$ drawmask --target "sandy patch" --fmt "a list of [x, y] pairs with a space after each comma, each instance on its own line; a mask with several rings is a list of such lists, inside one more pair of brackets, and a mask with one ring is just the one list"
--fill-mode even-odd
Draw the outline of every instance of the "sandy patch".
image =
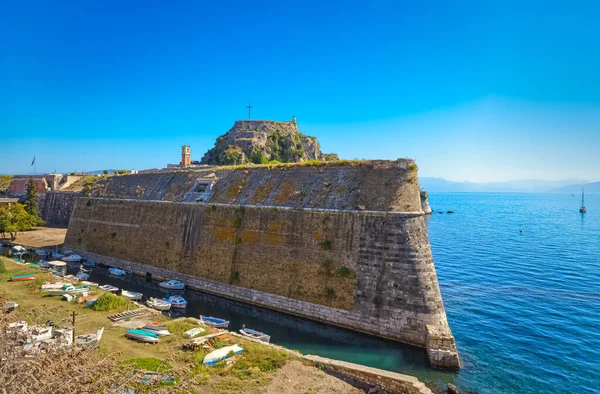
[[[12, 242], [31, 247], [46, 247], [64, 244], [67, 228], [58, 228], [36, 227], [31, 230], [24, 232], [19, 232], [16, 239]], [[10, 239], [4, 239], [1, 241], [10, 241]]]

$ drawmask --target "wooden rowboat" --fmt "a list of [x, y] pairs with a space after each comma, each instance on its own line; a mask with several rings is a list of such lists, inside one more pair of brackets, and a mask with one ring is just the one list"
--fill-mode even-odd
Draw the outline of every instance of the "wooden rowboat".
[[34, 280], [38, 278], [38, 275], [36, 274], [25, 274], [23, 275], [16, 275], [11, 277], [10, 280], [14, 282], [17, 281], [25, 281]]

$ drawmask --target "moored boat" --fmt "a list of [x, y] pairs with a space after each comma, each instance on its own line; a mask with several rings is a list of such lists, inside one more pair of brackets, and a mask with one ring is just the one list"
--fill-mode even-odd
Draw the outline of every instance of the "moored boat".
[[230, 322], [226, 320], [223, 319], [210, 316], [206, 316], [200, 315], [200, 319], [202, 323], [207, 325], [210, 326], [218, 328], [226, 328], [228, 327]]
[[128, 299], [136, 301], [141, 299], [143, 295], [142, 293], [125, 290], [123, 290], [121, 295]]
[[159, 340], [158, 336], [154, 333], [148, 331], [137, 329], [131, 329], [126, 332], [125, 336], [129, 338], [148, 343], [157, 343], [160, 341]]
[[60, 259], [64, 257], [65, 257], [65, 255], [60, 253], [57, 253], [53, 252], [52, 254], [52, 258], [55, 259]]
[[116, 287], [111, 285], [102, 285], [104, 286], [99, 286], [99, 289], [110, 292], [114, 294], [115, 293], [120, 289]]
[[48, 263], [49, 267], [53, 274], [58, 276], [62, 276], [66, 275], [67, 269], [67, 264], [66, 262], [58, 261], [54, 260], [56, 261], [51, 261]]
[[109, 268], [109, 273], [116, 276], [124, 276], [126, 275], [126, 271], [121, 269], [115, 268]]
[[82, 265], [85, 267], [93, 267], [95, 266], [95, 262], [90, 260], [86, 260], [82, 262]]
[[159, 336], [166, 336], [170, 335], [170, 333], [167, 328], [159, 326], [158, 327], [158, 323], [153, 323], [149, 324], [139, 329], [151, 332]]
[[84, 272], [86, 271], [81, 270], [75, 275], [79, 280], [86, 281], [88, 278], [89, 280], [89, 273]]
[[74, 254], [69, 254], [71, 255], [64, 256], [61, 260], [65, 262], [79, 262], [83, 259], [82, 258], [80, 255]]
[[156, 309], [160, 311], [168, 310], [171, 308], [171, 304], [161, 299], [157, 298], [150, 297], [146, 302], [146, 306]]
[[235, 344], [236, 345], [227, 346], [216, 350], [206, 355], [203, 361], [203, 365], [207, 365], [211, 366], [215, 365], [219, 361], [227, 359], [231, 351], [234, 355], [242, 353], [243, 349], [239, 345]]
[[19, 275], [11, 276], [10, 279], [12, 282], [21, 281], [27, 281], [34, 280], [38, 278], [38, 275], [36, 274], [22, 274], [24, 275]]
[[264, 342], [269, 343], [270, 341], [270, 336], [262, 332], [257, 331], [249, 328], [243, 328], [238, 331], [242, 334], [247, 337], [257, 339]]
[[48, 252], [48, 251], [42, 249], [38, 249], [34, 252], [39, 256], [47, 256]]
[[201, 334], [205, 331], [204, 328], [200, 327], [196, 327], [187, 331], [182, 334], [184, 338], [193, 338]]
[[171, 296], [162, 300], [166, 301], [171, 304], [172, 308], [186, 308], [187, 304], [187, 302], [183, 297], [179, 296]]
[[158, 283], [160, 287], [167, 289], [177, 290], [181, 290], [185, 288], [185, 284], [183, 282], [176, 280], [171, 280], [167, 281]]

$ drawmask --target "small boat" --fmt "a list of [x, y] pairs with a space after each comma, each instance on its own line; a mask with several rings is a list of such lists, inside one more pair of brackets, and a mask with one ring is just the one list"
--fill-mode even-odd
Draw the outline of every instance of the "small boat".
[[55, 295], [76, 294], [87, 295], [90, 289], [86, 286], [74, 286], [70, 284], [67, 284], [58, 289], [51, 289], [47, 290], [50, 294], [51, 295]]
[[187, 331], [182, 334], [184, 338], [193, 338], [201, 334], [205, 331], [204, 328], [200, 327], [196, 327]]
[[51, 261], [48, 263], [50, 271], [52, 269], [52, 273], [57, 276], [62, 276], [66, 275], [67, 271], [67, 263], [60, 261], [58, 261], [54, 260], [56, 261]]
[[34, 252], [39, 256], [45, 256], [43, 257], [47, 256], [48, 252], [46, 250], [40, 249], [38, 249]]
[[19, 281], [25, 281], [34, 280], [38, 278], [38, 275], [36, 274], [26, 274], [22, 275], [18, 275], [12, 276], [11, 275], [10, 280], [14, 282]]
[[94, 347], [98, 346], [100, 341], [103, 334], [104, 329], [103, 327], [95, 333], [86, 334], [80, 335], [75, 338], [75, 344], [80, 346], [89, 347]]
[[167, 328], [161, 327], [157, 325], [159, 324], [154, 322], [139, 329], [151, 332], [159, 336], [166, 336], [170, 335], [170, 333]]
[[167, 298], [162, 299], [165, 301], [169, 303], [170, 303], [173, 308], [186, 308], [187, 304], [187, 302], [183, 297], [179, 296], [171, 296]]
[[584, 204], [584, 190], [582, 187], [582, 201], [581, 206], [579, 210], [580, 213], [586, 213], [587, 211], [587, 210]]
[[52, 254], [52, 258], [57, 260], [62, 258], [66, 256], [64, 254], [56, 253], [53, 252]]
[[99, 285], [98, 283], [86, 281], [84, 280], [85, 281], [81, 281], [81, 284], [85, 286], [92, 287], [99, 287]]
[[170, 280], [168, 281], [159, 283], [159, 286], [163, 288], [177, 290], [181, 290], [185, 288], [185, 284], [183, 282], [176, 280]]
[[24, 264], [30, 267], [36, 268], [40, 268], [40, 265], [36, 263], [30, 262]]
[[269, 343], [270, 341], [270, 336], [264, 333], [248, 328], [243, 328], [238, 331], [242, 334], [247, 337], [257, 339], [264, 342]]
[[156, 309], [160, 311], [168, 310], [171, 308], [171, 304], [166, 301], [162, 300], [162, 299], [150, 297], [146, 302], [146, 306]]
[[230, 322], [226, 320], [214, 317], [200, 315], [200, 319], [202, 323], [206, 324], [206, 325], [218, 328], [226, 328], [228, 327]]
[[121, 295], [128, 299], [136, 301], [141, 299], [143, 295], [142, 293], [124, 290], [123, 290]]
[[95, 262], [90, 260], [86, 260], [82, 262], [82, 265], [85, 267], [89, 267], [87, 268], [93, 267], [95, 266]]
[[236, 345], [227, 346], [216, 350], [206, 355], [203, 361], [203, 365], [207, 365], [211, 366], [215, 365], [219, 361], [227, 359], [231, 351], [234, 354], [239, 354], [243, 352], [243, 349], [239, 345], [235, 344]]
[[59, 289], [66, 285], [69, 285], [69, 283], [62, 282], [58, 282], [56, 283], [46, 283], [41, 286], [41, 290], [42, 292], [45, 291]]
[[148, 331], [137, 329], [131, 329], [126, 332], [125, 336], [129, 338], [148, 343], [157, 343], [160, 341], [159, 340], [158, 336], [154, 333]]
[[71, 254], [61, 258], [63, 259], [60, 259], [65, 262], [79, 262], [83, 259], [82, 258], [80, 255], [76, 254]]
[[116, 276], [124, 276], [126, 275], [126, 271], [121, 269], [115, 268], [109, 268], [109, 273]]
[[116, 287], [111, 285], [102, 285], [104, 286], [99, 286], [99, 289], [110, 292], [114, 294], [120, 289]]
[[49, 268], [49, 262], [45, 260], [41, 260], [37, 263], [39, 263], [39, 267], [43, 269], [45, 269]]
[[19, 321], [15, 322], [8, 324], [7, 329], [8, 327], [8, 331], [27, 331], [28, 325], [29, 324], [25, 321]]
[[88, 278], [89, 280], [89, 274], [83, 271], [79, 271], [76, 275], [76, 276], [79, 280], [86, 281]]
[[23, 248], [25, 247], [18, 245], [16, 245], [12, 247], [12, 249], [13, 253], [20, 254], [24, 253], [26, 252], [26, 248]]
[[73, 297], [74, 298], [71, 294], [66, 293], [68, 294], [63, 294], [63, 299], [64, 299], [69, 302], [73, 301]]

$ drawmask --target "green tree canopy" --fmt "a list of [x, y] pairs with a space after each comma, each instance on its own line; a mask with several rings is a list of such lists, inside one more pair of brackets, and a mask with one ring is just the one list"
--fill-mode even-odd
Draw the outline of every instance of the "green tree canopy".
[[41, 225], [45, 223], [40, 219], [39, 211], [39, 196], [37, 190], [37, 186], [33, 178], [30, 178], [27, 184], [26, 191], [26, 199], [24, 205], [25, 210], [37, 220], [35, 225]]
[[9, 233], [11, 237], [11, 241], [15, 239], [19, 231], [25, 231], [30, 229], [38, 224], [40, 220], [38, 217], [32, 215], [27, 212], [24, 205], [20, 204], [10, 204], [10, 209], [8, 205], [0, 206], [0, 233], [4, 234]]

